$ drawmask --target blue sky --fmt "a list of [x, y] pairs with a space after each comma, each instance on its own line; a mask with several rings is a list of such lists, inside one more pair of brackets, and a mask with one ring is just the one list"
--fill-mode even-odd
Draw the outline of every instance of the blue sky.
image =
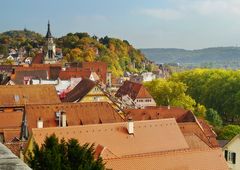
[[26, 26], [27, 29], [33, 30], [42, 34], [46, 33], [48, 18], [51, 24], [52, 33], [56, 38], [70, 32], [87, 32], [92, 35], [96, 35], [100, 37], [107, 35], [109, 36], [127, 40], [138, 48], [176, 48], [195, 49], [220, 46], [240, 46], [240, 0], [117, 0], [32, 0], [2, 0], [0, 8], [0, 32], [11, 30], [22, 29]]

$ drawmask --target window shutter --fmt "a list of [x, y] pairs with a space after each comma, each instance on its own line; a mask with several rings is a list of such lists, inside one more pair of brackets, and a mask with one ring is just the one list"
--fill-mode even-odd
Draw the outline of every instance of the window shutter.
[[228, 150], [225, 150], [225, 155], [224, 153], [225, 157], [226, 162], [228, 159]]
[[232, 163], [235, 164], [236, 162], [236, 154], [237, 153], [233, 152], [231, 154], [232, 159]]

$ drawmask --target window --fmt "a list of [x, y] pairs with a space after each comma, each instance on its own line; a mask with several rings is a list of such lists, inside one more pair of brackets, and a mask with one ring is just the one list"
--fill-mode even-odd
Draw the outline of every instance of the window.
[[146, 99], [145, 102], [151, 102], [151, 99]]
[[225, 150], [224, 154], [226, 161], [233, 163], [231, 164], [236, 164], [236, 153], [231, 151]]
[[94, 90], [94, 92], [99, 92], [99, 91], [98, 87], [95, 87]]
[[94, 96], [93, 99], [94, 102], [96, 102], [100, 101], [100, 97], [96, 96]]

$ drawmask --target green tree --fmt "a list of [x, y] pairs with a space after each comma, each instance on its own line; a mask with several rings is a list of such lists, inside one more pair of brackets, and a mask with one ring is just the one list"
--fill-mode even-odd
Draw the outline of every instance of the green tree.
[[235, 136], [240, 133], [240, 126], [236, 125], [228, 125], [224, 127], [220, 130], [218, 137], [220, 139], [229, 140], [233, 138]]
[[171, 78], [172, 81], [185, 83], [188, 87], [186, 93], [192, 97], [195, 101], [204, 105], [208, 108], [212, 108], [218, 112], [225, 124], [240, 124], [240, 71], [229, 70], [219, 69], [196, 69], [179, 73], [175, 73]]
[[194, 111], [195, 115], [198, 117], [205, 119], [206, 115], [206, 107], [205, 106], [198, 103], [195, 108]]
[[8, 54], [8, 50], [6, 46], [4, 45], [0, 45], [0, 55], [3, 54], [1, 55], [7, 56]]
[[57, 138], [54, 134], [49, 137], [46, 137], [44, 143], [41, 147], [41, 148], [36, 144], [34, 144], [33, 152], [29, 152], [29, 157], [27, 160], [29, 166], [35, 170], [53, 170], [51, 169], [58, 170], [103, 170], [104, 166], [103, 162], [101, 158], [94, 159], [94, 147], [93, 145], [85, 144], [81, 146], [76, 139], [71, 139], [67, 142], [63, 139], [59, 142], [58, 138]]
[[196, 104], [195, 100], [190, 97], [190, 96], [186, 94], [187, 87], [184, 83], [171, 81], [162, 79], [159, 79], [148, 82], [144, 84], [145, 86], [153, 97], [158, 105], [168, 105], [182, 107], [189, 110], [194, 111], [195, 109]]
[[207, 110], [206, 113], [206, 118], [210, 123], [211, 124], [216, 127], [221, 127], [223, 122], [222, 121], [222, 120], [218, 113], [213, 109], [211, 108]]

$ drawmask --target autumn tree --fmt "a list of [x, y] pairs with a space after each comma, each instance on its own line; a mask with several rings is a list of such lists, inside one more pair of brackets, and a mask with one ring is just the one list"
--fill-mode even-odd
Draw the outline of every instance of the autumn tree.
[[58, 38], [56, 41], [58, 47], [63, 48], [63, 52], [64, 58], [67, 62], [80, 62], [85, 61], [89, 62], [94, 61], [102, 61], [107, 62], [109, 68], [112, 72], [113, 76], [119, 76], [123, 75], [124, 71], [129, 71], [135, 73], [145, 71], [151, 71], [153, 66], [147, 67], [143, 67], [143, 63], [147, 60], [140, 50], [135, 49], [130, 43], [125, 40], [122, 40], [106, 36], [102, 38], [98, 38], [95, 36], [91, 36], [86, 33], [70, 33], [65, 36]]

